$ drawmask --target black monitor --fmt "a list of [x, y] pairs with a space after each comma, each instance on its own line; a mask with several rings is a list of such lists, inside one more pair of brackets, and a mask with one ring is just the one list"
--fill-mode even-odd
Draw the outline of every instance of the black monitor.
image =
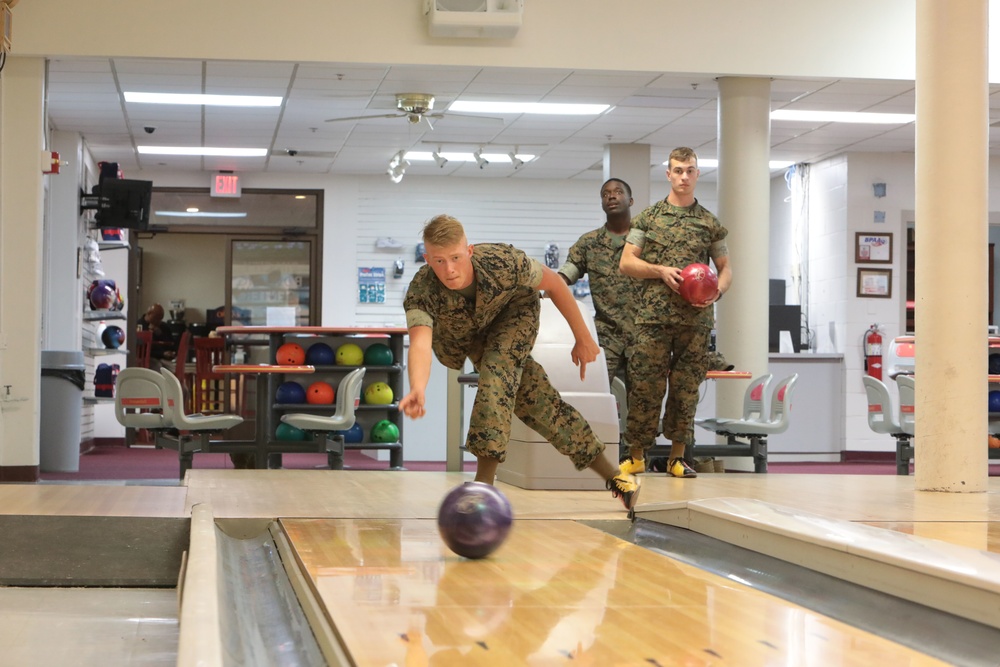
[[780, 331], [789, 331], [791, 335], [794, 353], [798, 353], [801, 349], [801, 307], [797, 305], [772, 305], [769, 308], [769, 352], [780, 352]]
[[149, 225], [152, 190], [152, 181], [109, 178], [103, 178], [97, 188], [98, 204], [95, 220], [97, 227], [110, 228], [124, 228], [142, 230], [147, 229]]

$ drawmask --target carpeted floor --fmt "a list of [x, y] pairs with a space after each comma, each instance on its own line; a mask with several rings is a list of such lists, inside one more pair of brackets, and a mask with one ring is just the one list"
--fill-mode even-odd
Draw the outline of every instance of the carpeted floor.
[[[96, 448], [81, 456], [78, 472], [41, 472], [41, 481], [142, 480], [176, 480], [180, 477], [177, 453], [171, 450], [142, 447], [105, 446]], [[895, 475], [895, 465], [890, 461], [880, 462], [819, 463], [769, 463], [768, 469], [771, 474], [793, 473], [800, 474], [850, 474]], [[322, 469], [326, 467], [326, 456], [322, 454], [284, 454], [283, 467], [291, 469]], [[378, 461], [358, 451], [348, 451], [345, 455], [345, 466], [351, 469], [387, 469], [388, 461]], [[194, 467], [212, 469], [234, 468], [226, 454], [199, 454], [194, 457]], [[444, 462], [406, 461], [404, 466], [409, 470], [445, 470]], [[1000, 476], [1000, 465], [994, 465], [989, 467], [991, 476]], [[474, 470], [475, 464], [467, 461], [465, 468], [469, 471]]]

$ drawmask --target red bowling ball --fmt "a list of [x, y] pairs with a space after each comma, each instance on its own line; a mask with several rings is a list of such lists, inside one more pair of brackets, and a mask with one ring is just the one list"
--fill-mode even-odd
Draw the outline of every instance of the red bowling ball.
[[718, 278], [716, 274], [708, 265], [700, 263], [693, 263], [684, 268], [681, 273], [682, 281], [679, 288], [679, 293], [688, 303], [695, 304], [703, 303], [715, 297], [718, 292]]
[[491, 485], [480, 482], [468, 482], [451, 490], [442, 501], [438, 514], [438, 527], [441, 536], [448, 548], [458, 555], [470, 559], [480, 559], [488, 556], [501, 546], [509, 533], [513, 518], [511, 505], [503, 493]]

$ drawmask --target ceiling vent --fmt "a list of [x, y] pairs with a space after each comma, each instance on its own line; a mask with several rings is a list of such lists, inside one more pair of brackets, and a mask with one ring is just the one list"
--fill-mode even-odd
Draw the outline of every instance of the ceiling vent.
[[521, 27], [523, 10], [523, 0], [426, 0], [425, 4], [429, 33], [433, 37], [470, 38], [513, 38]]

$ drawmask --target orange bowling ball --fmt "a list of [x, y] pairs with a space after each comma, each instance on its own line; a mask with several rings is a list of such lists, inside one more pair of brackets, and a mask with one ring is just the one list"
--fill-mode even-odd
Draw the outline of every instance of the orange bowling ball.
[[281, 365], [302, 365], [305, 360], [305, 351], [303, 347], [295, 343], [285, 343], [278, 348], [276, 352], [276, 364]]
[[306, 399], [308, 404], [319, 404], [324, 405], [333, 403], [335, 398], [335, 390], [330, 384], [322, 381], [318, 381], [311, 384], [306, 391]]

